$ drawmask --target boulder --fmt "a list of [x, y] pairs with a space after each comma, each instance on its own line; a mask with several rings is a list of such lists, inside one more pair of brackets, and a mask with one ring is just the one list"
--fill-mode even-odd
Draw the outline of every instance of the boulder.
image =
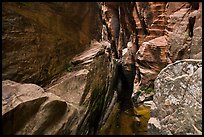
[[69, 132], [65, 130], [61, 130], [65, 123], [73, 124], [73, 121], [67, 119], [71, 119], [78, 116], [74, 113], [76, 113], [76, 109], [67, 103], [59, 97], [51, 93], [47, 93], [40, 87], [34, 84], [22, 84], [14, 82], [15, 81], [6, 80], [2, 82], [2, 119], [3, 135], [10, 135], [14, 134], [19, 135], [34, 135], [45, 134], [43, 135], [61, 134], [58, 132]]
[[169, 59], [168, 54], [167, 41], [165, 36], [161, 36], [161, 37], [156, 38], [142, 44], [137, 53], [138, 65], [139, 68], [142, 76], [142, 83], [143, 85], [148, 84], [149, 81], [154, 81], [160, 71], [170, 62]]
[[151, 109], [151, 117], [149, 122], [149, 126], [148, 133], [151, 134], [174, 135], [189, 135], [202, 134], [202, 60], [188, 59], [183, 60], [179, 60], [172, 64], [170, 64], [161, 71], [155, 81], [154, 80], [155, 94], [153, 98], [154, 106]]

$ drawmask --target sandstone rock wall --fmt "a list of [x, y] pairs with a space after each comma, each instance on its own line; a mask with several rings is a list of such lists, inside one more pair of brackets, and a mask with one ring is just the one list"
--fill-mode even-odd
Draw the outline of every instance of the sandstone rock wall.
[[44, 89], [34, 84], [23, 84], [8, 80], [2, 82], [2, 110], [3, 130], [3, 134], [43, 135], [73, 135], [80, 134], [78, 135], [96, 134], [98, 130], [106, 120], [111, 112], [117, 99], [116, 91], [117, 71], [116, 72], [117, 66], [115, 61], [110, 61], [107, 54], [105, 54], [105, 46], [111, 43], [102, 43], [94, 42], [89, 50], [78, 55], [72, 60], [73, 62], [77, 59], [83, 61], [75, 65], [72, 71], [66, 73], [59, 79], [53, 83], [45, 87]]
[[[30, 3], [19, 2], [15, 3], [3, 3], [3, 10], [2, 15], [3, 19], [2, 38], [3, 43], [2, 52], [3, 71], [2, 104], [2, 120], [4, 121], [3, 128], [4, 134], [75, 134], [85, 135], [90, 134], [135, 134], [136, 124], [137, 120], [127, 115], [135, 115], [130, 98], [135, 74], [133, 65], [129, 64], [131, 54], [128, 49], [124, 49], [124, 55], [122, 59], [126, 62], [123, 64], [117, 60], [113, 59], [110, 53], [110, 43], [93, 41], [89, 46], [91, 39], [100, 39], [101, 28], [100, 11], [97, 3], [60, 3], [56, 2], [52, 3]], [[156, 94], [153, 98], [157, 108], [152, 111], [152, 117], [150, 120], [149, 134], [201, 134], [202, 131], [200, 126], [201, 121], [201, 75], [202, 61], [189, 60], [174, 62], [181, 59], [192, 58], [201, 59], [202, 27], [202, 3], [198, 3], [178, 2], [174, 3], [164, 2], [137, 2], [138, 11], [144, 17], [149, 35], [144, 35], [136, 13], [135, 18], [139, 32], [140, 47], [136, 55], [138, 60], [137, 65], [142, 73], [142, 85], [155, 81]], [[63, 71], [66, 64], [71, 65], [67, 72], [63, 73], [61, 77], [55, 81], [53, 78]], [[25, 83], [35, 83], [44, 87], [44, 89], [34, 84], [23, 84]], [[127, 119], [132, 122], [125, 123]], [[124, 72], [124, 77], [119, 76]], [[121, 67], [119, 72], [118, 65]], [[167, 66], [162, 72], [161, 70]]]
[[[136, 2], [138, 10], [143, 17], [147, 26], [147, 30], [149, 31], [149, 35], [145, 35], [142, 33], [141, 24], [138, 17], [136, 13], [134, 14], [136, 23], [138, 27], [139, 32], [139, 36], [140, 46], [138, 53], [138, 64], [139, 68], [142, 73], [142, 83], [147, 84], [155, 79], [158, 72], [168, 64], [177, 61], [175, 60], [190, 59], [202, 59], [202, 3], [200, 2], [191, 3], [187, 2]], [[161, 60], [166, 60], [165, 62], [161, 63]], [[156, 59], [155, 56], [161, 56]], [[155, 61], [152, 61], [152, 58], [155, 58]], [[161, 47], [159, 43], [163, 43]], [[157, 53], [157, 50], [162, 51]]]
[[95, 3], [65, 2], [67, 3], [59, 2], [36, 2], [32, 3], [28, 2], [18, 2], [12, 3], [4, 2], [2, 5], [2, 70], [2, 76], [3, 80], [10, 79], [19, 82], [30, 82], [45, 86], [47, 84], [58, 74], [65, 70], [65, 65], [69, 62], [72, 57], [86, 49], [89, 45], [92, 39], [101, 39], [101, 28], [102, 26], [99, 12], [100, 12], [98, 5]]
[[174, 62], [177, 60], [193, 58], [191, 59], [201, 59], [202, 57], [202, 7], [202, 3], [197, 2], [198, 7], [194, 8], [193, 6], [188, 3], [179, 3], [181, 8], [174, 9], [176, 5], [171, 3], [169, 3], [169, 7], [167, 9], [167, 16], [169, 17], [167, 21], [168, 22], [167, 27], [167, 28], [171, 28], [169, 32], [167, 33], [168, 39], [168, 46], [171, 60]]

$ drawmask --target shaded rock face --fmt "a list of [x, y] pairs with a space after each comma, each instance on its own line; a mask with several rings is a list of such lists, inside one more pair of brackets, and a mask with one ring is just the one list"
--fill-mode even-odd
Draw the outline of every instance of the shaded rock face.
[[[3, 134], [29, 134], [33, 135], [37, 134], [50, 135], [87, 135], [100, 134], [109, 129], [107, 128], [112, 120], [111, 117], [117, 116], [117, 120], [125, 129], [118, 134], [135, 134], [136, 128], [135, 123], [138, 121], [131, 115], [135, 115], [130, 99], [131, 97], [132, 91], [131, 87], [133, 87], [134, 76], [130, 70], [133, 70], [126, 64], [122, 64], [116, 60], [110, 59], [108, 54], [106, 54], [106, 48], [110, 46], [110, 43], [103, 41], [101, 42], [93, 41], [89, 49], [74, 57], [70, 62], [73, 63], [73, 68], [71, 72], [64, 73], [64, 75], [56, 81], [42, 89], [42, 88], [34, 84], [22, 84], [11, 81], [3, 81], [3, 95], [2, 97], [3, 111], [2, 115], [3, 119]], [[124, 124], [127, 118], [130, 123], [128, 124]], [[111, 130], [115, 130], [113, 126]], [[111, 132], [107, 132], [107, 134], [111, 134]], [[121, 77], [121, 72], [124, 75]]]
[[[101, 43], [95, 42], [88, 51], [74, 57], [72, 61], [81, 60], [81, 62], [75, 66], [76, 70], [66, 73], [59, 79], [44, 89], [34, 84], [22, 84], [11, 81], [3, 81], [2, 95], [2, 103], [3, 133], [6, 134], [41, 134], [55, 135], [81, 134], [79, 135], [88, 134], [97, 134], [99, 128], [104, 124], [112, 110], [114, 105], [117, 100], [116, 90], [117, 64], [114, 60], [110, 61], [107, 55], [104, 54], [106, 45], [111, 43]], [[90, 62], [84, 64], [85, 61]]]
[[187, 134], [185, 135], [192, 134], [202, 134], [202, 60], [185, 59], [187, 60], [181, 60], [169, 65], [160, 72], [154, 83], [156, 93], [153, 100], [155, 104], [151, 108], [151, 117], [149, 121], [149, 134], [176, 135]]
[[[59, 96], [64, 99], [75, 107], [78, 111], [78, 117], [75, 123], [76, 130], [71, 131], [69, 134], [77, 134], [81, 135], [86, 134], [96, 134], [99, 123], [103, 123], [103, 117], [107, 117], [106, 111], [111, 111], [110, 103], [114, 94], [112, 82], [115, 76], [115, 65], [109, 62], [108, 57], [104, 54], [105, 50], [104, 50], [106, 43], [101, 44], [98, 42], [93, 42], [90, 49], [74, 57], [71, 61], [75, 66], [76, 70], [72, 71], [73, 72], [68, 73], [62, 77], [52, 86], [47, 89], [47, 92], [51, 92]], [[63, 128], [67, 129], [71, 129], [70, 125], [67, 125]], [[103, 66], [100, 65], [103, 64]]]
[[29, 135], [36, 134], [57, 134], [59, 130], [63, 127], [63, 124], [67, 122], [67, 117], [69, 117], [77, 110], [71, 106], [57, 96], [53, 94], [49, 93], [45, 93], [45, 91], [40, 87], [34, 84], [21, 84], [13, 81], [7, 80], [2, 82], [2, 114], [3, 130], [3, 134], [25, 134]]
[[2, 76], [3, 80], [9, 79], [20, 82], [30, 82], [45, 86], [54, 77], [58, 74], [64, 71], [64, 67], [72, 57], [81, 52], [86, 48], [92, 39], [100, 39], [101, 35], [100, 33], [102, 25], [99, 12], [100, 12], [99, 8], [96, 3], [82, 3], [76, 2], [56, 3], [52, 2], [48, 3], [37, 3], [39, 2], [31, 3], [24, 2], [8, 3], [6, 2], [2, 4], [2, 68]]

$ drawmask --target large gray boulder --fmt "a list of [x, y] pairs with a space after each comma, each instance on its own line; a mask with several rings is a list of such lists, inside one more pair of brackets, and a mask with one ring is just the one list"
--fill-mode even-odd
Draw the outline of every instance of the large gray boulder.
[[187, 59], [185, 60], [181, 60], [169, 65], [160, 72], [154, 83], [155, 89], [155, 93], [153, 101], [154, 103], [151, 108], [151, 117], [149, 121], [148, 130], [149, 134], [175, 135], [179, 135], [181, 134], [185, 135], [192, 134], [202, 134], [202, 60]]

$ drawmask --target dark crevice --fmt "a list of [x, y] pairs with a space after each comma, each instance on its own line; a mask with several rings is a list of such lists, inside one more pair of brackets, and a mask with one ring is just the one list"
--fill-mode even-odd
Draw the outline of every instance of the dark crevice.
[[182, 60], [185, 53], [185, 49], [183, 49], [178, 52], [177, 60]]
[[194, 10], [198, 10], [199, 8], [199, 2], [190, 2], [191, 6], [191, 9]]
[[130, 67], [131, 69], [131, 71], [127, 71], [125, 68], [126, 66], [123, 66], [122, 64], [118, 66], [118, 81], [117, 86], [118, 100], [119, 104], [120, 102], [121, 109], [126, 109], [133, 106], [132, 105], [132, 104], [130, 100], [131, 100], [131, 96], [133, 92], [134, 80], [136, 73], [135, 75], [135, 71], [136, 69], [134, 64], [130, 64], [130, 65], [126, 67]]
[[138, 10], [137, 7], [136, 3], [134, 4], [135, 6], [135, 10], [138, 16], [140, 23], [142, 27], [143, 33], [145, 35], [149, 35], [149, 33], [147, 29], [147, 26], [144, 19], [144, 16], [141, 15]]
[[195, 17], [190, 17], [189, 20], [188, 28], [189, 32], [188, 30], [189, 34], [188, 32], [189, 36], [189, 37], [193, 37], [193, 30], [195, 22], [196, 17], [194, 16]]

